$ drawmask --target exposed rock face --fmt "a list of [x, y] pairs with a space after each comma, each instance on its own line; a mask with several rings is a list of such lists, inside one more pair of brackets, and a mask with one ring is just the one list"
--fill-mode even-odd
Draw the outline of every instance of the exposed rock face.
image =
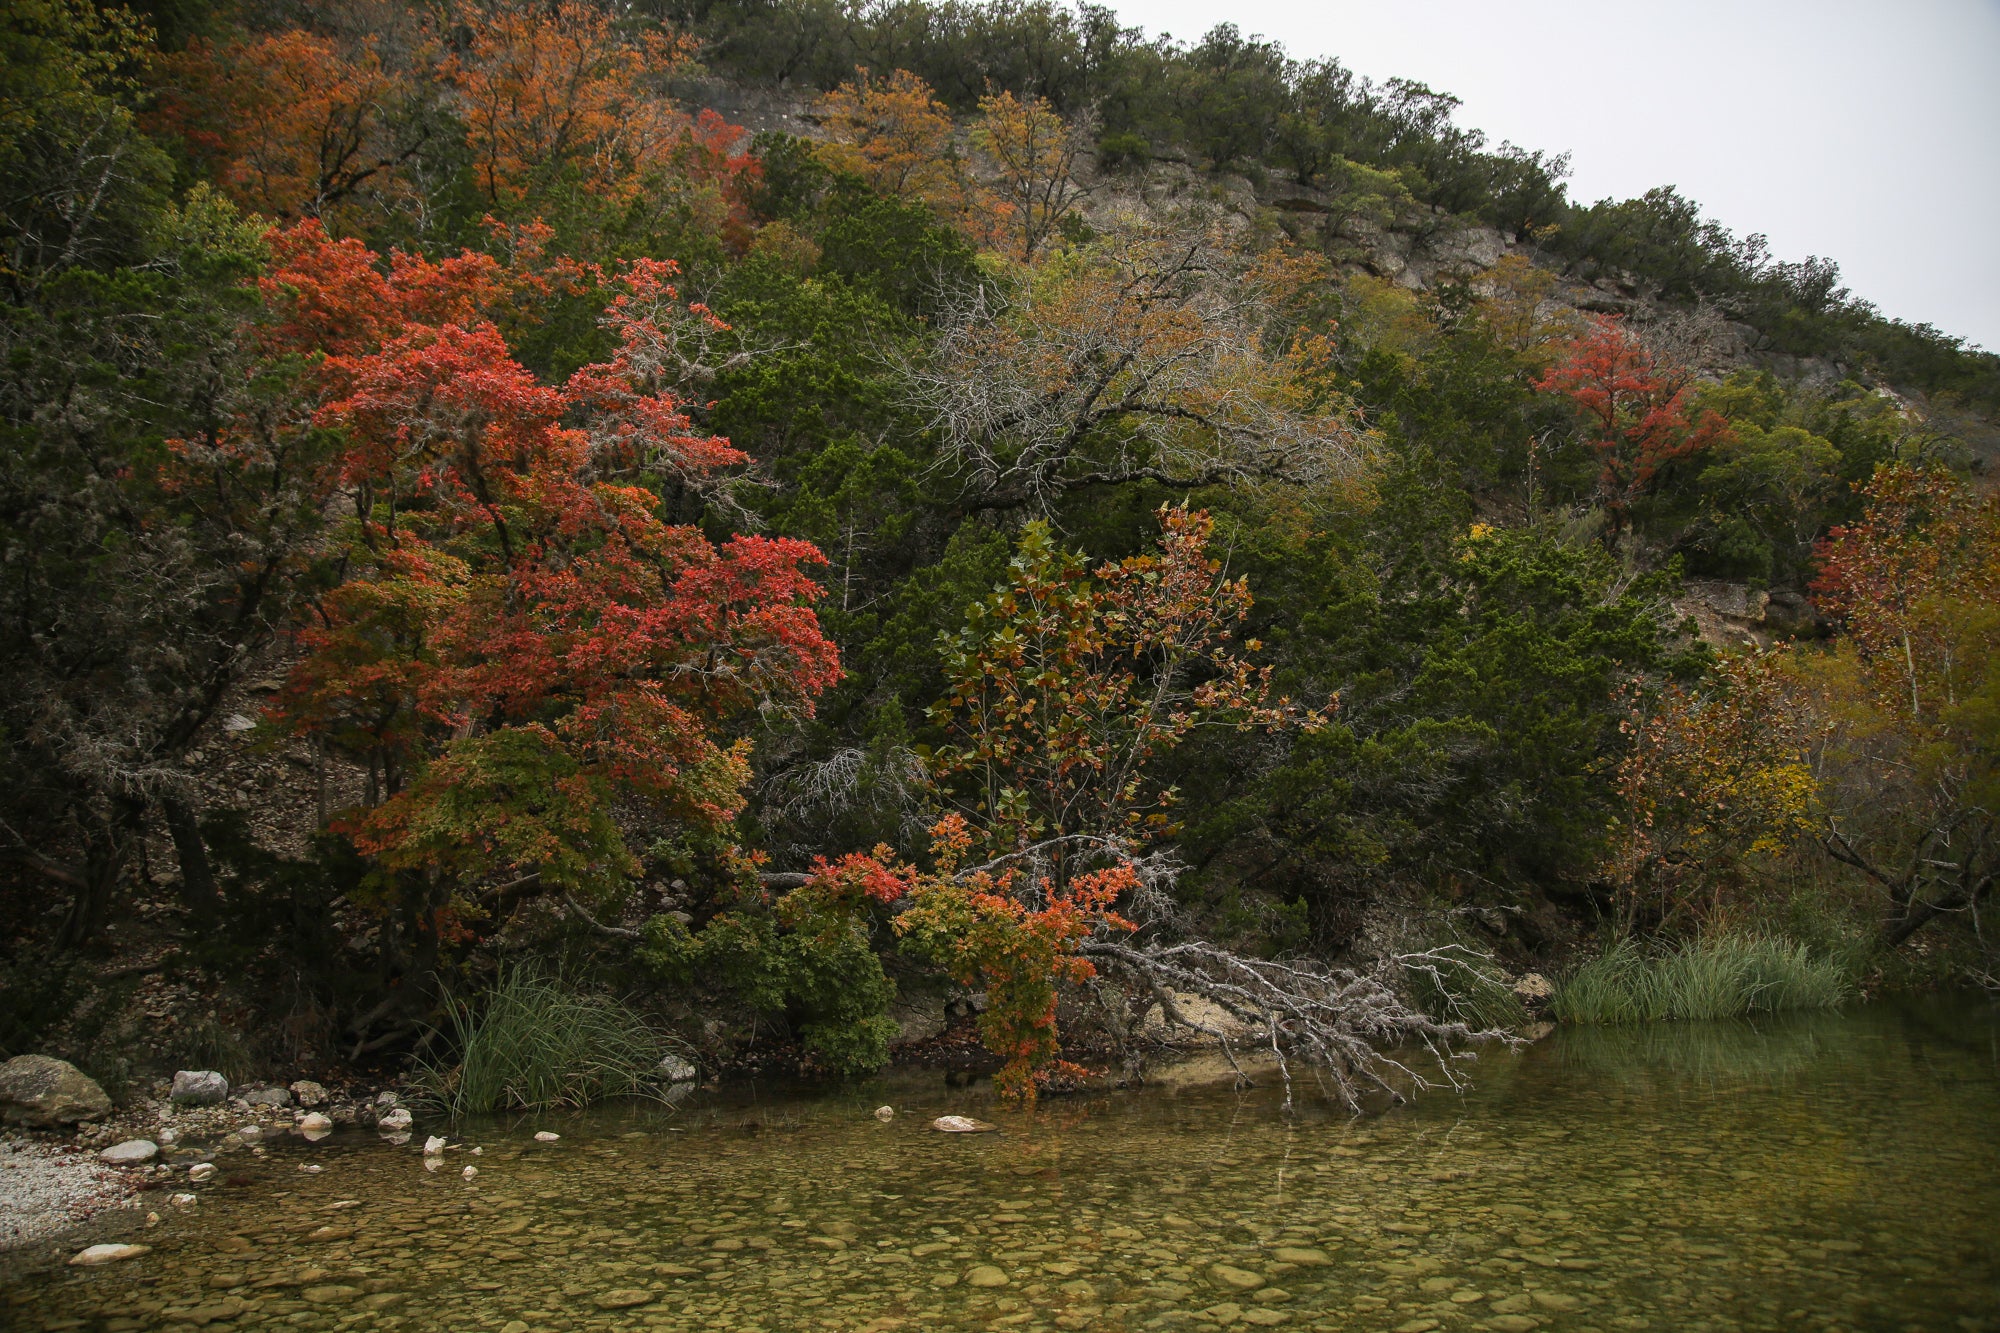
[[1745, 622], [1762, 622], [1771, 598], [1765, 591], [1751, 589], [1747, 584], [1712, 581], [1690, 580], [1684, 586], [1686, 596], [1704, 605], [1719, 615]]
[[[1203, 1025], [1213, 1032], [1219, 1032], [1233, 1040], [1257, 1036], [1238, 1018], [1208, 999], [1191, 993], [1174, 992], [1172, 996], [1180, 1016], [1190, 1022]], [[1169, 1022], [1162, 1008], [1154, 1007], [1147, 1014], [1140, 1033], [1149, 1039], [1164, 1040], [1182, 1040], [1202, 1036], [1202, 1032]]]
[[897, 1026], [896, 1045], [922, 1041], [936, 1037], [946, 1030], [948, 1023], [944, 997], [940, 995], [920, 994], [908, 996], [899, 995], [897, 1001], [889, 1009], [888, 1016]]
[[229, 1084], [222, 1074], [214, 1071], [183, 1071], [175, 1073], [170, 1097], [173, 1104], [188, 1106], [208, 1106], [221, 1104], [228, 1098]]
[[1676, 613], [1694, 619], [1703, 640], [1722, 648], [1767, 647], [1781, 637], [1814, 633], [1818, 628], [1818, 618], [1809, 601], [1797, 592], [1768, 593], [1741, 583], [1709, 580], [1688, 580], [1675, 602]]
[[0, 1066], [0, 1114], [8, 1124], [45, 1128], [90, 1119], [110, 1113], [112, 1102], [96, 1082], [68, 1062], [41, 1055], [21, 1055]]

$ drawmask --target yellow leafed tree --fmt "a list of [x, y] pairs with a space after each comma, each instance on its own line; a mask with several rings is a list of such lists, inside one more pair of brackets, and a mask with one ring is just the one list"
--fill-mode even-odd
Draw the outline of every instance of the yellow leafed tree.
[[1616, 771], [1616, 787], [1625, 807], [1608, 872], [1621, 891], [1621, 914], [1628, 929], [1643, 915], [1657, 918], [1651, 925], [1691, 917], [1711, 925], [1726, 909], [1726, 879], [1719, 871], [1784, 851], [1811, 830], [1816, 784], [1808, 759], [1819, 727], [1792, 684], [1787, 651], [1726, 658], [1697, 686], [1669, 683], [1649, 706], [1636, 706], [1622, 727], [1630, 744]]
[[1089, 139], [1087, 122], [1068, 123], [1043, 99], [1031, 94], [1024, 102], [1005, 90], [980, 99], [980, 118], [973, 128], [973, 142], [997, 170], [1000, 214], [1013, 248], [1022, 260], [1031, 262], [1084, 195], [1073, 174], [1078, 154]]

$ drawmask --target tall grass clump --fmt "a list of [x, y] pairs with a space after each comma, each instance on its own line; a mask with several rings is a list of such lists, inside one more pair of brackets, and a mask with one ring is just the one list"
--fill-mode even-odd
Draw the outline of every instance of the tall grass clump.
[[1753, 1013], [1837, 1007], [1853, 995], [1855, 971], [1852, 960], [1832, 953], [1815, 953], [1806, 945], [1778, 937], [1755, 935], [1722, 935], [1686, 941], [1675, 949], [1648, 949], [1628, 937], [1616, 941], [1560, 981], [1550, 1002], [1551, 1013], [1563, 1023], [1608, 1024], [1731, 1018]]
[[444, 1033], [457, 1057], [455, 1063], [421, 1061], [418, 1072], [422, 1096], [454, 1116], [513, 1109], [530, 1110], [580, 1106], [610, 1096], [653, 1094], [670, 1039], [609, 995], [592, 992], [528, 965], [505, 971], [495, 988], [476, 1001], [448, 1000]]

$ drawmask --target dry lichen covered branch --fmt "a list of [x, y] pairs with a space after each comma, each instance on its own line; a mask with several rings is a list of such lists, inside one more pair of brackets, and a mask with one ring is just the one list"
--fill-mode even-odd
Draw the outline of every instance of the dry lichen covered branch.
[[[1207, 942], [1139, 942], [1102, 937], [1083, 942], [1077, 950], [1106, 974], [1134, 985], [1159, 1005], [1166, 1024], [1211, 1036], [1247, 1084], [1236, 1048], [1256, 1032], [1275, 1058], [1290, 1099], [1293, 1060], [1310, 1067], [1331, 1099], [1356, 1112], [1369, 1095], [1397, 1103], [1406, 1099], [1389, 1075], [1400, 1075], [1410, 1088], [1463, 1087], [1458, 1065], [1477, 1042], [1518, 1040], [1500, 1030], [1476, 1030], [1463, 1022], [1435, 1020], [1413, 1006], [1378, 976], [1310, 961], [1248, 958]], [[1192, 995], [1214, 1006], [1234, 1020], [1237, 1030], [1187, 1014], [1183, 1001]], [[1428, 1058], [1411, 1063], [1398, 1053], [1420, 1048]], [[1391, 960], [1403, 968], [1425, 960], [1421, 954]]]

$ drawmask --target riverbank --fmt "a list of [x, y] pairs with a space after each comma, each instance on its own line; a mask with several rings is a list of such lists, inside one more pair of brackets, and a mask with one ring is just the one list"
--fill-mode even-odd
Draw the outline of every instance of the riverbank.
[[[34, 1246], [84, 1232], [107, 1214], [130, 1210], [137, 1214], [171, 1208], [175, 1184], [185, 1185], [189, 1169], [238, 1150], [260, 1158], [272, 1143], [298, 1129], [307, 1115], [321, 1115], [329, 1126], [372, 1125], [402, 1100], [398, 1089], [341, 1088], [331, 1091], [309, 1083], [311, 1107], [299, 1104], [288, 1089], [254, 1085], [237, 1089], [221, 1103], [207, 1106], [174, 1105], [169, 1096], [171, 1083], [162, 1081], [103, 1117], [69, 1126], [11, 1130], [0, 1141], [0, 1253]], [[113, 1156], [126, 1159], [106, 1161], [103, 1154], [122, 1145], [144, 1145]]]

